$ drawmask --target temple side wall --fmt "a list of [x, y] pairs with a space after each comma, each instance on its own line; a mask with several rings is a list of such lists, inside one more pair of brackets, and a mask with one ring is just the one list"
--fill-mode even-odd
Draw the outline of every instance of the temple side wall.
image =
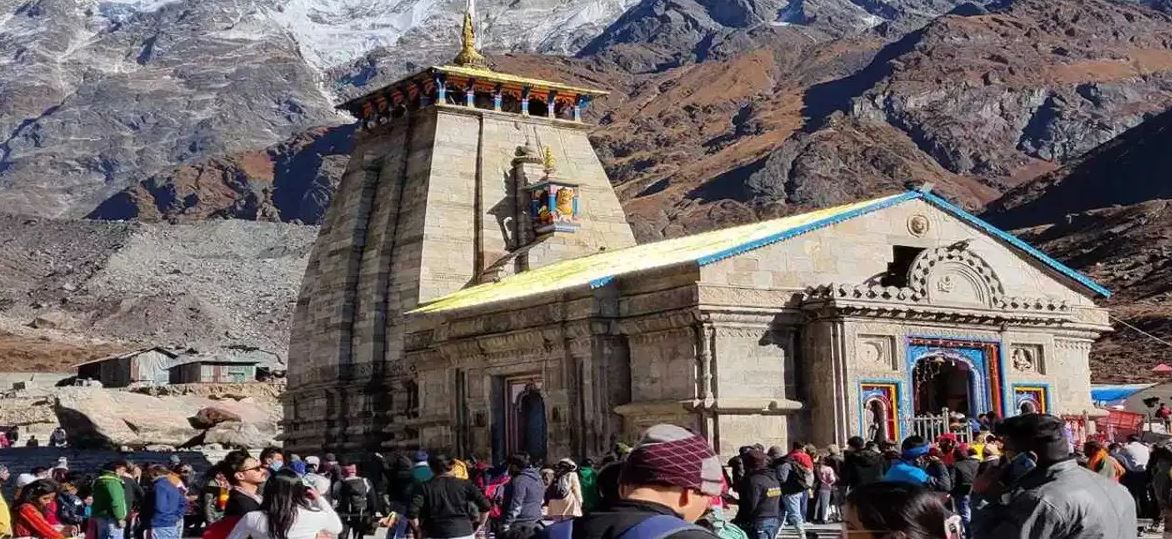
[[[435, 115], [425, 110], [361, 136], [324, 221], [306, 272], [295, 313], [290, 348], [290, 389], [286, 396], [286, 444], [290, 447], [349, 449], [378, 443], [370, 425], [386, 407], [380, 387], [388, 359], [402, 349], [402, 334], [396, 328], [405, 305], [415, 305], [415, 274], [405, 269], [418, 264], [420, 236], [408, 232], [420, 225], [426, 200], [426, 173], [430, 166], [430, 153], [435, 131]], [[417, 201], [421, 204], [402, 204], [403, 200]]]

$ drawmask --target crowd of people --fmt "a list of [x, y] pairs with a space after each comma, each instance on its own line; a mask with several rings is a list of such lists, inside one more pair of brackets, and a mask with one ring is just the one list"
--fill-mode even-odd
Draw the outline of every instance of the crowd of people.
[[[1031, 413], [983, 426], [973, 444], [964, 444], [948, 434], [930, 442], [912, 435], [898, 447], [851, 438], [845, 449], [795, 444], [788, 450], [749, 445], [723, 467], [704, 438], [676, 425], [658, 425], [647, 430], [635, 447], [619, 444], [600, 462], [564, 459], [548, 465], [519, 452], [497, 467], [475, 459], [462, 460], [442, 451], [377, 454], [342, 463], [332, 454], [302, 458], [271, 447], [257, 455], [235, 450], [200, 476], [178, 459], [140, 467], [125, 461], [110, 462], [96, 478], [71, 472], [66, 463], [17, 475], [12, 508], [0, 504], [0, 535], [57, 539], [83, 534], [94, 539], [175, 539], [202, 534], [204, 539], [281, 539], [362, 538], [385, 526], [388, 539], [471, 539], [488, 535], [507, 539], [775, 539], [784, 525], [805, 536], [808, 522], [840, 523], [847, 537], [923, 539], [1048, 538], [1124, 538], [1137, 536], [1137, 511], [1158, 516], [1168, 512], [1172, 490], [1172, 445], [1150, 448], [1134, 439], [1117, 447], [1091, 442], [1073, 452], [1059, 418]], [[0, 469], [0, 481], [9, 481], [8, 470]], [[735, 515], [724, 512], [735, 504]]]

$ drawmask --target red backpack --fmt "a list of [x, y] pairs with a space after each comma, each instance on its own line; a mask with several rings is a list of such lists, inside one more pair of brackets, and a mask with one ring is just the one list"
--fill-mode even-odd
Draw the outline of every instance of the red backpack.
[[508, 474], [502, 474], [501, 476], [490, 481], [485, 489], [485, 496], [493, 503], [489, 513], [490, 519], [500, 519], [503, 515], [504, 510], [503, 506], [505, 490], [511, 479]]

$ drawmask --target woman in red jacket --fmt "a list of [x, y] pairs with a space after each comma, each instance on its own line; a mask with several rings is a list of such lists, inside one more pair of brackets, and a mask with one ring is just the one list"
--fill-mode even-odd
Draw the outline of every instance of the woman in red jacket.
[[45, 519], [45, 513], [49, 506], [54, 503], [56, 496], [56, 487], [50, 480], [38, 480], [24, 487], [18, 500], [13, 518], [13, 532], [16, 537], [35, 537], [41, 539], [63, 539], [74, 534], [75, 530], [70, 527], [58, 527], [51, 524]]

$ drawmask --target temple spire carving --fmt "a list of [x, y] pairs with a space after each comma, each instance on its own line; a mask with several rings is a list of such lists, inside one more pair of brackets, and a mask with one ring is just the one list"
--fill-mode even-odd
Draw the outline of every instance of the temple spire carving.
[[453, 60], [453, 65], [464, 67], [470, 67], [482, 69], [489, 69], [487, 61], [481, 53], [476, 49], [476, 31], [473, 16], [474, 8], [474, 2], [470, 0], [467, 5], [463, 21], [461, 50]]

